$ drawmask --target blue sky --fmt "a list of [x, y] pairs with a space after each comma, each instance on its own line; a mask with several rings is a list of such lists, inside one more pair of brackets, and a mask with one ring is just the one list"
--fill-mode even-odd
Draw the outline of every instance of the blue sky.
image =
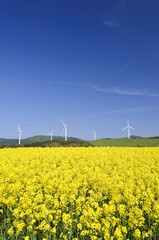
[[135, 129], [131, 134], [145, 136], [159, 136], [159, 14], [159, 0], [103, 0], [99, 1], [95, 0], [48, 0], [44, 1], [30, 0], [24, 1], [20, 0], [10, 1], [0, 1], [0, 101], [1, 105], [0, 130], [0, 137], [13, 138], [18, 138], [17, 126], [19, 123], [23, 131], [22, 138], [42, 134], [46, 135], [54, 128], [54, 135], [61, 135], [62, 129], [61, 119], [69, 126], [67, 135], [89, 140], [93, 138], [93, 128], [97, 133], [97, 138], [112, 137], [126, 137], [128, 133], [120, 130], [125, 127], [128, 118]]

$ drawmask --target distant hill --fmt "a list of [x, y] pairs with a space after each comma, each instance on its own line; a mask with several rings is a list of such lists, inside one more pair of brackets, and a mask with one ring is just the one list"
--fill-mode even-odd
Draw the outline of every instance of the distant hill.
[[[38, 135], [36, 136], [31, 137], [23, 139], [22, 138], [22, 143], [38, 142], [45, 141], [50, 141], [50, 136]], [[53, 141], [57, 141], [58, 140], [60, 141], [64, 141], [64, 137], [58, 136], [53, 136]], [[68, 141], [81, 141], [81, 139], [73, 137], [68, 137]]]
[[[35, 136], [27, 138], [22, 139], [21, 143], [24, 144], [22, 143], [26, 143], [39, 142], [50, 141], [50, 136], [38, 135], [36, 136]], [[16, 139], [12, 139], [0, 138], [0, 145], [14, 144], [18, 144], [18, 141], [20, 140]], [[58, 136], [54, 136], [53, 139], [55, 141], [64, 141], [64, 137]], [[68, 141], [81, 141], [81, 139], [72, 137], [68, 137]]]

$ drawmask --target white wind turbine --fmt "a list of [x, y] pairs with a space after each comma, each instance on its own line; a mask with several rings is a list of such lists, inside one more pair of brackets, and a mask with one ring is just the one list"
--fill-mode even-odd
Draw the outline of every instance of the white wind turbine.
[[20, 129], [20, 125], [18, 125], [18, 129], [19, 137], [19, 146], [21, 143], [21, 136], [22, 130]]
[[62, 123], [64, 128], [63, 129], [65, 132], [65, 141], [67, 141], [67, 129], [69, 125], [67, 125], [61, 120]]
[[122, 131], [128, 129], [128, 139], [130, 139], [130, 129], [134, 129], [133, 130], [135, 129], [129, 125], [129, 120], [127, 120], [127, 126], [126, 127], [122, 129]]
[[52, 142], [53, 138], [53, 129], [50, 133], [50, 139]]
[[94, 140], [96, 140], [96, 131], [94, 129], [93, 132]]

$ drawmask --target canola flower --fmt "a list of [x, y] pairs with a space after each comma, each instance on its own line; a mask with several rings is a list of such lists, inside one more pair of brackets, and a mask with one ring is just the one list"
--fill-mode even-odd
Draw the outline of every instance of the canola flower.
[[155, 240], [159, 239], [159, 148], [95, 148], [90, 147], [88, 148], [52, 148], [6, 149], [0, 150], [0, 239], [5, 240], [53, 240], [57, 239], [72, 240], [138, 240], [140, 239]]

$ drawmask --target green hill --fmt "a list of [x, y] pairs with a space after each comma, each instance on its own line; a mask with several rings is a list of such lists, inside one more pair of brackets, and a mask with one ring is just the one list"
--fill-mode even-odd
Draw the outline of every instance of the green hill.
[[[21, 143], [24, 144], [22, 143], [26, 143], [39, 142], [50, 141], [50, 136], [38, 135], [36, 136], [35, 136], [27, 138], [22, 139]], [[17, 139], [12, 139], [0, 138], [0, 145], [18, 144], [19, 140]], [[64, 141], [64, 137], [56, 136], [54, 136], [53, 139], [53, 141]], [[81, 139], [76, 138], [72, 137], [68, 137], [68, 141], [81, 141]]]
[[[36, 136], [31, 137], [23, 139], [22, 138], [22, 143], [38, 142], [46, 141], [50, 141], [50, 136], [38, 135]], [[64, 141], [64, 137], [58, 136], [53, 136], [53, 141], [59, 141], [57, 140], [61, 141]], [[73, 137], [68, 137], [68, 141], [80, 141], [81, 139]]]
[[89, 142], [94, 146], [100, 146], [98, 147], [105, 146], [122, 147], [159, 147], [159, 138], [155, 138], [156, 137], [152, 138], [147, 138], [131, 139], [126, 138], [110, 139], [107, 138], [95, 140]]
[[10, 139], [0, 138], [0, 145], [11, 144], [18, 144], [18, 139]]

